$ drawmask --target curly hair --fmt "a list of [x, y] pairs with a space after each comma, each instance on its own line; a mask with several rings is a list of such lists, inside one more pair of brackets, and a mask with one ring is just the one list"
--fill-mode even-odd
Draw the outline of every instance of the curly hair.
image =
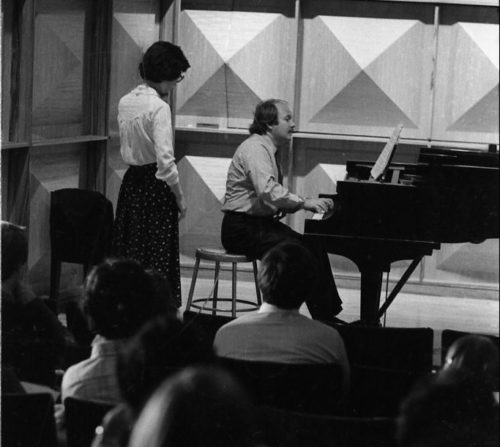
[[178, 46], [166, 41], [158, 41], [153, 44], [147, 49], [139, 66], [139, 73], [142, 78], [153, 82], [174, 81], [180, 77], [190, 66], [190, 65], [181, 48]]

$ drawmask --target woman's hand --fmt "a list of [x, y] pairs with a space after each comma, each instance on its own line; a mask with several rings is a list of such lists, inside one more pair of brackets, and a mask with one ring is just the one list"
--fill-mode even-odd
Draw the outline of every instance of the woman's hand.
[[181, 219], [185, 217], [187, 210], [187, 205], [185, 201], [183, 196], [179, 196], [181, 197], [176, 197], [176, 200], [177, 206], [179, 210], [179, 219]]
[[182, 189], [179, 182], [175, 184], [170, 186], [171, 190], [173, 193], [175, 197], [179, 213], [179, 219], [181, 219], [185, 217], [187, 210], [187, 206], [184, 197]]

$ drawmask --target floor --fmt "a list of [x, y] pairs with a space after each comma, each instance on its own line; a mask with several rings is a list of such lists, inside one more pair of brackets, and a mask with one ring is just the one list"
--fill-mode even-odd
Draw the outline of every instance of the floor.
[[[440, 337], [443, 329], [452, 329], [471, 332], [499, 335], [499, 301], [495, 299], [468, 298], [460, 297], [423, 295], [412, 293], [405, 293], [403, 289], [388, 309], [383, 325], [394, 327], [431, 327], [434, 331], [434, 364], [438, 366], [440, 357]], [[358, 320], [360, 307], [359, 290], [344, 288], [340, 288], [339, 293], [343, 301], [343, 311], [337, 316], [347, 322]], [[196, 283], [195, 298], [202, 298], [211, 297], [213, 280], [204, 274]], [[244, 299], [255, 300], [255, 286], [250, 277], [246, 279], [238, 279], [238, 296]], [[219, 296], [231, 297], [231, 281], [222, 277], [219, 286]], [[185, 275], [182, 279], [183, 311], [187, 300], [191, 279], [190, 275]], [[308, 315], [307, 307], [302, 306], [301, 312]]]

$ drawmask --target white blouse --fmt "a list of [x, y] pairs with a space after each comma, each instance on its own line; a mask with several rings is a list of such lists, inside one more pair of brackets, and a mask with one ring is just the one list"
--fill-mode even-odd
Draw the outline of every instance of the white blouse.
[[164, 181], [169, 185], [175, 185], [179, 181], [177, 168], [175, 162], [172, 140], [171, 112], [169, 106], [154, 89], [144, 84], [140, 84], [129, 93], [121, 98], [118, 107], [118, 121], [120, 133], [120, 151], [125, 164], [139, 166], [157, 162], [156, 178]]

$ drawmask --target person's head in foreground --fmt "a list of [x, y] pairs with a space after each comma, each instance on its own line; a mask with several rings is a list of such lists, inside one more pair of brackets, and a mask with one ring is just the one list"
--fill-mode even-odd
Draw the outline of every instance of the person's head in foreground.
[[199, 365], [208, 365], [214, 361], [213, 347], [196, 326], [188, 322], [184, 322], [171, 316], [159, 316], [147, 322], [138, 333], [130, 339], [119, 355], [117, 373], [122, 396], [134, 412], [138, 413], [142, 408], [145, 402], [163, 381], [185, 367]]
[[397, 423], [396, 439], [400, 447], [482, 447], [498, 445], [498, 407], [490, 390], [470, 377], [465, 377], [456, 371], [450, 370], [434, 375], [419, 383], [410, 393], [402, 403]]
[[254, 440], [256, 435], [253, 408], [247, 396], [233, 377], [223, 370], [216, 368], [203, 367], [185, 369], [163, 383], [153, 395], [144, 408], [133, 430], [129, 443], [129, 447], [169, 447], [173, 446], [194, 447], [206, 447], [210, 446], [225, 447], [252, 447], [257, 444]]
[[498, 346], [489, 338], [485, 336], [470, 334], [459, 338], [451, 345], [447, 352], [444, 364], [442, 370], [456, 370], [467, 376], [471, 376], [477, 380], [481, 381], [492, 390], [498, 391], [499, 371], [499, 351]]

